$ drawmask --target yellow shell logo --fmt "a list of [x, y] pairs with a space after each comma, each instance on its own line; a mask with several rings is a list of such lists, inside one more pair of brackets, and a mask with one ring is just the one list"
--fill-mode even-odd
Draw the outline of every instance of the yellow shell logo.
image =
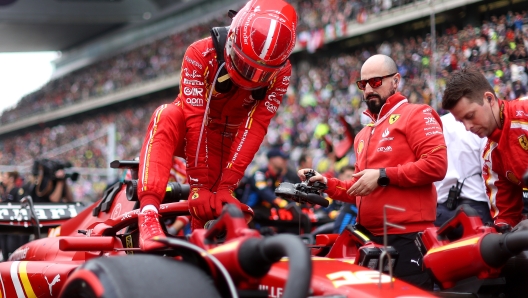
[[361, 139], [358, 145], [357, 152], [358, 154], [361, 153], [364, 147], [364, 141], [362, 140]]
[[393, 124], [394, 123], [400, 118], [400, 114], [392, 114], [389, 118], [389, 124]]
[[506, 174], [507, 179], [513, 183], [517, 185], [521, 184], [520, 183], [520, 182], [514, 174], [513, 172], [509, 171], [507, 171]]
[[521, 146], [524, 150], [528, 150], [528, 138], [524, 134], [519, 137], [518, 138], [519, 142]]

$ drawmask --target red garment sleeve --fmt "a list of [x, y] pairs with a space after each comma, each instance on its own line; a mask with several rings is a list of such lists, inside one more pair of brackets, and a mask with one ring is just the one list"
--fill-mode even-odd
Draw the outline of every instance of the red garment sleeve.
[[327, 190], [325, 191], [331, 199], [356, 204], [356, 197], [348, 195], [346, 192], [354, 183], [356, 179], [346, 181], [342, 181], [336, 178], [327, 179]]
[[[447, 171], [447, 149], [443, 135], [441, 119], [437, 113], [431, 109], [431, 113], [424, 113], [423, 110], [431, 107], [424, 105], [408, 105], [412, 108], [407, 112], [412, 113], [406, 125], [406, 130], [407, 142], [417, 158], [416, 162], [411, 162], [393, 167], [386, 168], [387, 175], [390, 179], [392, 185], [396, 185], [402, 187], [412, 187], [429, 184], [443, 179]], [[423, 129], [436, 123], [438, 129], [432, 130]]]
[[253, 159], [261, 144], [267, 132], [268, 126], [271, 120], [275, 115], [280, 105], [289, 85], [291, 72], [291, 64], [288, 62], [284, 68], [271, 83], [263, 100], [258, 100], [248, 114], [246, 120], [239, 128], [235, 139], [232, 144], [227, 168], [223, 169], [219, 189], [225, 188], [234, 189], [242, 178], [247, 167]]

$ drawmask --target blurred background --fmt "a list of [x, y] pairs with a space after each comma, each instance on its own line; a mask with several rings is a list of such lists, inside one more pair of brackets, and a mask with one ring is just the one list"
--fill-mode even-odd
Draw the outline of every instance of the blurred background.
[[[124, 174], [108, 167], [114, 159], [133, 159], [138, 155], [151, 114], [159, 104], [170, 102], [177, 96], [182, 56], [188, 45], [198, 39], [209, 36], [211, 27], [229, 25], [228, 9], [241, 9], [246, 1], [230, 0], [0, 0], [0, 118], [0, 172], [17, 170], [21, 174], [19, 183], [23, 183], [35, 160], [45, 158], [62, 161], [80, 176], [78, 180], [67, 179], [76, 201], [96, 201], [108, 184]], [[320, 171], [338, 171], [343, 165], [355, 162], [353, 150], [349, 150], [337, 160], [329, 158], [329, 152], [336, 151], [346, 132], [346, 127], [340, 117], [357, 130], [361, 129], [363, 106], [356, 84], [363, 60], [376, 53], [390, 55], [397, 63], [402, 77], [400, 91], [412, 102], [429, 104], [441, 114], [440, 103], [446, 77], [454, 70], [472, 63], [482, 69], [500, 98], [515, 99], [527, 94], [528, 74], [528, 0], [288, 0], [298, 11], [297, 45], [291, 59], [293, 70], [290, 87], [249, 172], [264, 165], [268, 148], [278, 147], [289, 153], [291, 167], [299, 167], [299, 156], [309, 154], [312, 166]]]

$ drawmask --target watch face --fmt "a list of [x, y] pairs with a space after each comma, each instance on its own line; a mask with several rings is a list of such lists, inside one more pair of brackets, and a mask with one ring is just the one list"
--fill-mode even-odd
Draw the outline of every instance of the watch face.
[[390, 180], [387, 176], [383, 175], [380, 177], [379, 177], [377, 182], [379, 186], [388, 186], [390, 182]]

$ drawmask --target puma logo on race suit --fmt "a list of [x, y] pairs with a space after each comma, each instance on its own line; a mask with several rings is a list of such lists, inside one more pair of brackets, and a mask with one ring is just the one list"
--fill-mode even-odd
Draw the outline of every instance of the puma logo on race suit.
[[420, 259], [415, 260], [411, 259], [410, 262], [412, 263], [416, 263], [418, 267], [419, 265], [420, 267], [419, 260]]

